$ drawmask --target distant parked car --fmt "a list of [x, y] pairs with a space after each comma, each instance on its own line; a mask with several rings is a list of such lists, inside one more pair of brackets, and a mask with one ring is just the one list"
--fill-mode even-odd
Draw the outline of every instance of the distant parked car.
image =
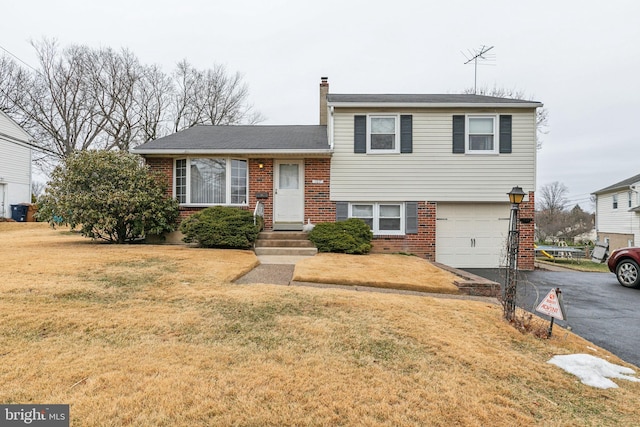
[[640, 288], [640, 247], [629, 247], [615, 250], [612, 252], [607, 261], [608, 268], [611, 272], [615, 273], [619, 283], [623, 286], [631, 288]]

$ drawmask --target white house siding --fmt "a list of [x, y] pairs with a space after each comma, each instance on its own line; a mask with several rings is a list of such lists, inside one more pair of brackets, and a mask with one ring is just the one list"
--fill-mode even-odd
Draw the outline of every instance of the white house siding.
[[[372, 109], [352, 109], [336, 108], [334, 112], [334, 152], [331, 170], [331, 199], [337, 201], [395, 201], [420, 200], [431, 201], [502, 202], [507, 198], [506, 193], [515, 185], [521, 186], [526, 193], [535, 189], [536, 149], [535, 111], [531, 109], [502, 109], [498, 110], [478, 109], [396, 109], [392, 110]], [[512, 114], [512, 153], [489, 155], [452, 154], [452, 115], [479, 114]], [[405, 154], [354, 154], [354, 116], [368, 113], [413, 114], [413, 152]]]
[[31, 148], [20, 141], [29, 142], [29, 135], [4, 114], [0, 111], [0, 216], [7, 218], [11, 217], [11, 213], [10, 204], [30, 203], [31, 187]]
[[[625, 190], [597, 195], [596, 212], [597, 224], [596, 224], [598, 235], [600, 236], [607, 233], [633, 235], [634, 245], [640, 245], [640, 213], [631, 212], [628, 203], [628, 191]], [[632, 207], [637, 207], [637, 195], [634, 191], [632, 194]], [[618, 209], [613, 209], [613, 197], [616, 194], [618, 198]], [[618, 246], [626, 246], [626, 242], [615, 245]]]

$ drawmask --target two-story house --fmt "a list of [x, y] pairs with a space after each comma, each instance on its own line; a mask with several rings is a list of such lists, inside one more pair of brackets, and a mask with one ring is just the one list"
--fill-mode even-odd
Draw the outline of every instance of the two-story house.
[[623, 247], [633, 246], [640, 242], [640, 198], [638, 193], [640, 189], [640, 175], [636, 175], [601, 189], [593, 193], [596, 199], [596, 229], [598, 241], [608, 243], [610, 251]]
[[[406, 252], [455, 267], [498, 267], [504, 263], [510, 210], [507, 194], [515, 185], [521, 186], [530, 196], [521, 207], [521, 217], [533, 220], [536, 156], [536, 109], [542, 105], [537, 102], [473, 95], [385, 95], [330, 94], [327, 78], [322, 78], [320, 85], [320, 124], [309, 126], [197, 126], [139, 146], [132, 151], [142, 155], [153, 169], [163, 171], [175, 197], [180, 201], [183, 216], [207, 206], [222, 204], [252, 209], [259, 200], [264, 203], [265, 228], [269, 230], [301, 229], [306, 220], [315, 223], [357, 217], [369, 224], [374, 234], [374, 252]], [[521, 246], [519, 268], [533, 269], [533, 221], [520, 224]]]
[[31, 202], [32, 160], [31, 137], [14, 121], [0, 109], [0, 218], [12, 218], [11, 205], [17, 205]]

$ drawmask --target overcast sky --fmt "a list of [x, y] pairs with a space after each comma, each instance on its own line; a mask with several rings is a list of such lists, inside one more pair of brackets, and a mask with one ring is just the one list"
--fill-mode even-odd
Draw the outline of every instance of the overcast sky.
[[209, 68], [218, 63], [243, 74], [254, 107], [267, 118], [262, 124], [316, 124], [318, 120], [318, 87], [321, 75], [329, 77], [330, 93], [455, 93], [474, 86], [474, 66], [465, 64], [468, 54], [484, 45], [492, 47], [493, 59], [478, 67], [478, 86], [499, 87], [523, 91], [532, 99], [543, 102], [549, 113], [548, 126], [538, 158], [537, 188], [558, 180], [569, 188], [569, 200], [589, 209], [589, 193], [640, 173], [640, 2], [636, 0], [582, 1], [565, 0], [511, 1], [345, 0], [299, 1], [279, 0], [152, 0], [112, 0], [100, 2], [81, 0], [34, 0], [4, 2], [0, 30], [0, 46], [35, 67], [34, 51], [28, 42], [46, 37], [57, 39], [60, 45], [81, 44], [93, 47], [129, 48], [145, 64], [160, 64], [168, 73], [182, 58], [199, 68]]

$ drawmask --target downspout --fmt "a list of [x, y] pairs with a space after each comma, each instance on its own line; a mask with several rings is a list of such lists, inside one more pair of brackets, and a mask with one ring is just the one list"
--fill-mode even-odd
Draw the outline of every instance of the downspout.
[[[640, 216], [637, 211], [633, 213], [636, 215], [636, 222], [638, 226], [634, 231], [633, 224], [633, 215], [631, 218], [631, 229], [633, 236], [634, 241], [633, 242], [633, 246], [636, 246], [640, 240], [638, 234], [637, 236], [636, 230], [640, 230]], [[637, 185], [634, 184], [629, 186], [630, 190], [636, 194], [635, 201], [636, 208], [638, 204], [638, 189]]]
[[334, 108], [332, 105], [329, 109], [329, 119], [328, 134], [330, 149], [333, 150], [334, 146]]

